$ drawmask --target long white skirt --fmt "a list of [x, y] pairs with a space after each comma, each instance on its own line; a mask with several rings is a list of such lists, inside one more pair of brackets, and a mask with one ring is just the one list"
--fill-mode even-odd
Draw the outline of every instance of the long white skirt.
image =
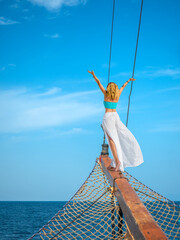
[[[110, 147], [108, 135], [111, 138], [115, 144], [117, 152], [118, 158], [121, 164], [119, 170], [124, 171], [125, 166], [126, 167], [134, 167], [139, 165], [144, 162], [142, 153], [139, 145], [133, 134], [130, 131], [122, 122], [117, 112], [108, 112], [104, 114], [102, 125], [105, 135], [109, 145]], [[116, 166], [115, 161], [113, 158], [111, 164], [114, 168]]]

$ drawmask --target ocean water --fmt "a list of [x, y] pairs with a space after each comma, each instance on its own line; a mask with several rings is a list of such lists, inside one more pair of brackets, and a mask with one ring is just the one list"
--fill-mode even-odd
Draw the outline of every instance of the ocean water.
[[[65, 201], [53, 202], [29, 202], [25, 201], [11, 202], [0, 201], [0, 240], [25, 240], [32, 236], [36, 232], [52, 218], [65, 204]], [[177, 203], [180, 204], [179, 200]]]
[[32, 202], [24, 201], [10, 202], [12, 201], [7, 202], [1, 201], [0, 204], [0, 240], [25, 240], [32, 236], [36, 232], [44, 225], [63, 207], [66, 202], [62, 201], [56, 202]]

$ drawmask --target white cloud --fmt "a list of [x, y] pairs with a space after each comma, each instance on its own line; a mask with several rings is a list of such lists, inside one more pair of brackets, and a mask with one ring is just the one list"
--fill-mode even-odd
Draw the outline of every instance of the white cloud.
[[177, 91], [180, 90], [180, 86], [176, 86], [174, 87], [164, 88], [153, 91], [156, 93], [165, 92]]
[[[41, 130], [42, 131], [37, 134], [30, 134], [26, 132], [22, 133], [17, 133], [13, 134], [13, 132], [10, 137], [11, 141], [16, 142], [33, 141], [39, 141], [47, 139], [53, 139], [58, 138], [64, 136], [69, 136], [83, 134], [88, 134], [88, 135], [93, 133], [93, 131], [88, 129], [84, 129], [80, 127], [73, 127], [73, 128], [68, 126], [68, 129], [64, 130], [64, 128], [62, 129], [56, 128], [58, 127], [53, 128], [49, 128]], [[8, 136], [9, 138], [9, 135]]]
[[39, 93], [35, 95], [36, 97], [39, 96], [49, 96], [59, 93], [61, 90], [61, 88], [55, 87], [48, 89], [48, 91], [41, 93]]
[[87, 0], [28, 0], [32, 3], [36, 5], [45, 7], [47, 10], [51, 11], [60, 9], [63, 5], [70, 6], [75, 6], [81, 4], [86, 4]]
[[170, 121], [168, 123], [167, 121], [163, 123], [163, 122], [159, 125], [151, 129], [147, 130], [149, 132], [180, 132], [180, 120], [179, 118], [175, 118], [175, 119], [168, 120]]
[[[166, 77], [179, 78], [180, 76], [180, 68], [167, 67], [167, 68], [150, 67], [148, 65], [148, 70], [139, 71], [135, 71], [135, 77], [139, 76], [144, 77], [149, 77], [153, 78], [160, 77]], [[132, 73], [133, 72], [120, 72], [112, 76], [112, 78], [116, 78], [122, 76], [124, 76], [131, 77]]]
[[[142, 74], [152, 77], [161, 77], [165, 76], [176, 77], [180, 77], [180, 68], [164, 68], [160, 69], [154, 70], [145, 71], [143, 72], [142, 70]], [[141, 72], [138, 73], [141, 74]]]
[[[63, 126], [69, 124], [75, 123], [92, 118], [103, 112], [103, 106], [101, 102], [98, 103], [96, 97], [99, 90], [94, 91], [74, 92], [76, 93], [64, 94], [62, 93], [57, 95], [59, 88], [54, 87], [42, 93], [33, 92], [26, 88], [7, 90], [0, 90], [0, 123], [0, 132], [18, 133], [24, 131], [41, 129], [45, 129], [48, 127]], [[77, 128], [72, 131], [79, 131]]]
[[[174, 92], [179, 91], [180, 91], [180, 86], [174, 86], [172, 87], [165, 88], [155, 89], [156, 90], [146, 92], [139, 95], [134, 96], [133, 100], [136, 101], [142, 100], [146, 99], [146, 100], [150, 98], [151, 97], [153, 98], [157, 96], [154, 96], [158, 94], [168, 93], [166, 94], [176, 91]], [[178, 103], [176, 99], [175, 101], [171, 100], [173, 101], [167, 101], [166, 104], [169, 104], [174, 105]], [[166, 102], [162, 103], [165, 104], [165, 103]], [[144, 107], [147, 108], [147, 106]]]
[[84, 134], [89, 133], [91, 132], [81, 128], [72, 128], [72, 129], [62, 132], [61, 131], [61, 135], [65, 135], [80, 134]]
[[23, 19], [28, 20], [32, 20], [36, 17], [34, 15], [30, 15], [28, 16], [22, 16]]
[[44, 34], [44, 37], [53, 38], [59, 38], [60, 37], [58, 33], [52, 35]]
[[12, 67], [16, 67], [16, 64], [7, 64]]
[[19, 22], [8, 19], [4, 18], [5, 17], [0, 17], [0, 25], [10, 25], [19, 23]]
[[13, 68], [17, 66], [14, 64], [9, 64], [0, 68], [0, 72], [1, 72], [7, 69], [8, 67], [12, 67]]
[[171, 126], [170, 124], [166, 126], [162, 126], [154, 128], [149, 130], [149, 132], [180, 132], [180, 126]]
[[17, 8], [15, 9], [19, 8], [19, 5], [16, 3], [9, 6], [12, 8]]

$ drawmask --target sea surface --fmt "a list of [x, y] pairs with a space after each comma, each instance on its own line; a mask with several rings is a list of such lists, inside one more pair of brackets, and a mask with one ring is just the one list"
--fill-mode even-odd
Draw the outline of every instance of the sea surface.
[[62, 201], [57, 202], [53, 201], [49, 202], [39, 201], [38, 202], [30, 201], [0, 201], [0, 240], [25, 240], [32, 236], [36, 232], [44, 225], [63, 207], [66, 202]]
[[[0, 240], [25, 240], [32, 236], [36, 232], [52, 218], [66, 203], [65, 201], [53, 202], [41, 202], [15, 201], [17, 202], [9, 201], [0, 201]], [[180, 201], [178, 201], [177, 204], [180, 204]]]

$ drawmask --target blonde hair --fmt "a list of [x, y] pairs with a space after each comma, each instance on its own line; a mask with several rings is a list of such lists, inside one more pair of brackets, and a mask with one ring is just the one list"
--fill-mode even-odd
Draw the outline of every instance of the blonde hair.
[[110, 98], [112, 100], [118, 100], [118, 94], [119, 92], [118, 85], [113, 82], [110, 82], [107, 86], [106, 94], [107, 98]]

